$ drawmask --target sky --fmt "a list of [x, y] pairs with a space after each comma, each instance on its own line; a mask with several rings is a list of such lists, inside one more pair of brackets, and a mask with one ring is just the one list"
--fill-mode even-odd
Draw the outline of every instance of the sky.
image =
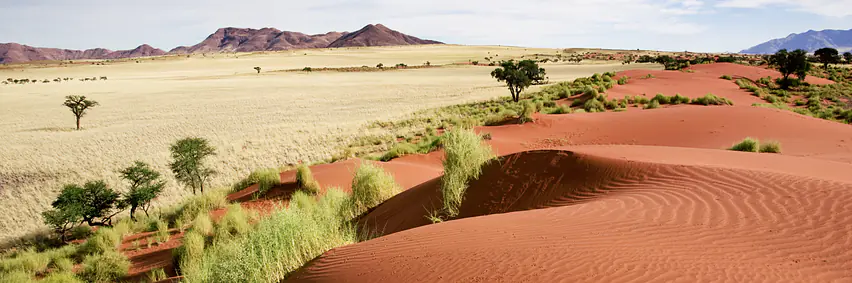
[[166, 50], [183, 45], [195, 45], [220, 27], [271, 28], [315, 34], [331, 31], [355, 31], [368, 24], [380, 23], [390, 28], [410, 35], [454, 44], [477, 45], [500, 45], [557, 48], [579, 47], [709, 52], [737, 52], [771, 39], [812, 30], [835, 29], [852, 29], [852, 0], [516, 0], [360, 0], [319, 0], [303, 1], [277, 0], [169, 0], [125, 1], [103, 0], [69, 1], [65, 0], [0, 0], [0, 43], [13, 42], [34, 46], [74, 49], [105, 48], [114, 50], [131, 49], [144, 43]]

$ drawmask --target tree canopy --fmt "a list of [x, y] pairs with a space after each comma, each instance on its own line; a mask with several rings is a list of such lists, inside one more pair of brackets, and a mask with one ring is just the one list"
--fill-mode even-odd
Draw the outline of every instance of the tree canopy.
[[130, 217], [135, 220], [135, 213], [137, 208], [143, 210], [147, 216], [151, 201], [157, 197], [162, 191], [165, 185], [164, 181], [160, 179], [161, 174], [153, 169], [146, 163], [139, 161], [135, 161], [133, 165], [120, 171], [122, 178], [130, 183], [129, 191], [124, 194], [124, 200], [130, 207]]
[[66, 99], [63, 105], [69, 108], [75, 116], [76, 120], [76, 129], [80, 131], [80, 121], [82, 117], [86, 114], [88, 109], [100, 105], [95, 101], [86, 99], [86, 96], [70, 95], [65, 97]]
[[804, 80], [812, 65], [807, 60], [807, 55], [806, 51], [799, 49], [789, 52], [785, 49], [781, 49], [770, 57], [769, 63], [780, 71], [783, 76], [782, 86], [786, 88], [790, 84], [789, 77], [791, 75], [796, 75], [800, 80]]
[[829, 64], [836, 64], [840, 62], [840, 57], [839, 53], [837, 49], [831, 48], [825, 47], [827, 48], [822, 48], [815, 51], [814, 54], [820, 63], [823, 63], [825, 69], [827, 69]]
[[174, 174], [178, 182], [183, 184], [192, 189], [194, 195], [199, 188], [203, 194], [204, 188], [204, 183], [216, 172], [204, 165], [204, 159], [209, 156], [215, 155], [215, 148], [209, 145], [207, 140], [202, 138], [185, 138], [178, 141], [170, 147], [173, 162], [169, 164], [171, 170]]
[[110, 226], [112, 217], [125, 209], [127, 205], [120, 198], [118, 193], [107, 186], [104, 181], [99, 180], [86, 182], [83, 186], [75, 184], [68, 184], [64, 186], [60, 194], [52, 204], [53, 209], [42, 213], [45, 223], [51, 226], [64, 237], [65, 232], [84, 222], [91, 226]]
[[845, 60], [847, 64], [848, 64], [852, 63], [852, 52], [845, 52], [844, 54], [843, 52], [843, 57]]
[[495, 78], [500, 82], [505, 82], [510, 91], [513, 101], [518, 102], [520, 98], [520, 93], [533, 84], [542, 82], [545, 78], [546, 73], [545, 69], [539, 67], [535, 61], [529, 60], [525, 60], [518, 62], [511, 60], [500, 62], [500, 67], [491, 72], [491, 76]]

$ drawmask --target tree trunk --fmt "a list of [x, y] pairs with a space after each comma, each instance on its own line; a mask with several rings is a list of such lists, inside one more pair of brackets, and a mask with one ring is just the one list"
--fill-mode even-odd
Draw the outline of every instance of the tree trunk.
[[137, 206], [131, 206], [130, 213], [130, 218], [134, 221], [136, 220], [134, 214], [136, 210]]
[[77, 116], [76, 119], [76, 130], [80, 130], [80, 123], [81, 117]]

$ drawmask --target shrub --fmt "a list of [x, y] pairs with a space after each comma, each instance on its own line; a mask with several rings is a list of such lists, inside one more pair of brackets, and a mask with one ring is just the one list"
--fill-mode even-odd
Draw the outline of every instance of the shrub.
[[392, 176], [379, 167], [370, 163], [364, 162], [356, 171], [352, 183], [352, 203], [353, 215], [357, 216], [380, 204], [400, 191], [400, 188]]
[[162, 243], [166, 242], [169, 240], [170, 236], [168, 225], [165, 221], [159, 220], [156, 223], [157, 231], [155, 235], [157, 242]]
[[759, 145], [759, 141], [757, 139], [753, 139], [753, 138], [748, 137], [741, 141], [741, 142], [734, 145], [730, 148], [730, 150], [747, 152], [758, 152], [760, 147]]
[[626, 76], [622, 76], [624, 77], [619, 78], [617, 82], [619, 86], [620, 85], [624, 85], [628, 83], [628, 79], [630, 79]]
[[309, 193], [315, 194], [315, 195], [319, 193], [320, 187], [316, 180], [313, 177], [310, 168], [304, 164], [300, 164], [297, 168], [296, 177], [296, 181], [299, 187]]
[[586, 112], [592, 112], [590, 113], [599, 112], [604, 112], [606, 109], [604, 105], [599, 100], [595, 99], [589, 99], [584, 103], [583, 107]]
[[572, 113], [572, 109], [568, 106], [562, 105], [563, 106], [559, 106], [550, 111], [549, 114], [568, 114]]
[[660, 107], [660, 102], [657, 100], [651, 100], [650, 103], [647, 104], [644, 109], [656, 109]]
[[651, 101], [646, 97], [636, 95], [634, 98], [636, 104], [647, 104]]
[[725, 98], [718, 97], [712, 94], [708, 94], [703, 97], [696, 98], [691, 101], [691, 104], [708, 105], [733, 105], [733, 103], [729, 100]]
[[171, 224], [179, 220], [184, 223], [188, 223], [196, 218], [200, 214], [205, 213], [205, 214], [212, 210], [224, 207], [228, 204], [226, 190], [215, 190], [199, 195], [192, 196], [186, 199], [173, 213], [165, 215], [167, 220], [168, 218]]
[[759, 152], [764, 153], [781, 153], [781, 147], [779, 142], [775, 141], [770, 141], [768, 142], [762, 143], [760, 146]]
[[[73, 272], [69, 271], [63, 271], [61, 272], [53, 272], [49, 274], [43, 279], [37, 282], [44, 283], [84, 283], [84, 281], [79, 278]], [[13, 280], [8, 282], [14, 282]]]
[[251, 228], [248, 217], [240, 204], [236, 203], [228, 206], [225, 214], [219, 221], [214, 224], [215, 236], [217, 240], [230, 239], [231, 237], [241, 235], [247, 233]]
[[651, 99], [651, 102], [656, 101], [659, 103], [657, 104], [671, 104], [671, 100], [670, 98], [666, 96], [661, 94], [657, 94], [654, 98]]
[[317, 202], [316, 198], [312, 195], [308, 195], [308, 194], [302, 191], [297, 191], [292, 194], [289, 203], [290, 207], [301, 209], [310, 209], [315, 206]]
[[244, 236], [209, 248], [204, 252], [196, 267], [182, 270], [187, 282], [276, 282], [284, 279], [292, 272], [323, 253], [333, 248], [353, 243], [356, 239], [354, 228], [346, 223], [340, 213], [350, 201], [347, 194], [335, 189], [328, 189], [315, 208], [309, 209], [290, 208], [279, 210], [259, 222], [255, 231]]
[[396, 158], [411, 154], [415, 154], [419, 151], [415, 145], [405, 142], [395, 144], [388, 152], [387, 152], [379, 159], [382, 161], [389, 161]]
[[719, 78], [723, 79], [728, 80], [733, 80], [733, 78], [729, 75], [723, 75]]
[[83, 264], [83, 269], [80, 276], [87, 281], [92, 282], [115, 282], [127, 275], [130, 265], [128, 259], [123, 255], [114, 251], [110, 251], [103, 254], [93, 255], [87, 256]]
[[522, 111], [520, 117], [520, 123], [525, 123], [534, 121], [533, 114], [536, 113], [536, 106], [531, 103], [533, 102], [528, 101], [524, 101]]
[[22, 272], [26, 274], [31, 275], [38, 273], [43, 273], [48, 267], [51, 261], [51, 259], [49, 255], [45, 253], [39, 253], [34, 250], [27, 250], [18, 254], [14, 257], [0, 261], [0, 273], [7, 273]]
[[31, 274], [25, 271], [15, 270], [16, 271], [4, 272], [0, 272], [0, 282], [30, 282], [34, 281]]
[[199, 213], [192, 223], [192, 227], [191, 231], [195, 231], [201, 235], [210, 236], [213, 232], [213, 224], [209, 214], [207, 213]]
[[243, 190], [254, 184], [258, 184], [258, 195], [264, 195], [270, 189], [281, 183], [280, 172], [277, 168], [267, 168], [253, 171], [245, 178], [232, 186], [232, 191], [234, 192]]
[[689, 104], [690, 100], [688, 97], [682, 96], [680, 94], [676, 94], [676, 95], [670, 98], [671, 104], [676, 104], [674, 105], [681, 104]]
[[66, 272], [73, 272], [74, 263], [71, 259], [62, 257], [64, 258], [59, 258], [54, 260], [52, 263], [53, 269], [54, 267], [57, 271]]
[[182, 240], [184, 244], [176, 250], [177, 258], [181, 269], [184, 274], [193, 272], [197, 270], [198, 265], [200, 265], [203, 257], [205, 246], [205, 235], [196, 230], [191, 230], [185, 234]]
[[794, 102], [796, 106], [802, 106], [806, 105], [807, 102], [801, 99], [796, 99]]
[[96, 255], [116, 251], [121, 242], [122, 236], [116, 231], [111, 228], [103, 227], [96, 231], [94, 235], [87, 240], [83, 245], [81, 245], [79, 250], [81, 255]]
[[443, 199], [443, 209], [447, 216], [454, 217], [458, 215], [458, 210], [463, 200], [468, 182], [479, 178], [482, 166], [491, 160], [494, 156], [489, 145], [483, 144], [481, 137], [472, 131], [468, 130], [459, 130], [455, 129], [445, 133], [445, 156], [443, 164], [444, 168], [444, 174], [441, 180], [442, 182], [441, 188]]
[[518, 116], [517, 112], [510, 110], [505, 110], [498, 113], [489, 116], [484, 120], [484, 125], [489, 126], [493, 126], [502, 124], [511, 119], [513, 119]]
[[598, 96], [599, 92], [591, 86], [586, 86], [583, 91], [583, 96], [593, 98]]

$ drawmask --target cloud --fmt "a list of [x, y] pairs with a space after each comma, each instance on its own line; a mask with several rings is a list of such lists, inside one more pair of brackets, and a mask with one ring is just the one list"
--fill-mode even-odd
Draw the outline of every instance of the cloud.
[[852, 0], [809, 0], [805, 1], [789, 0], [725, 0], [717, 3], [716, 7], [729, 8], [764, 8], [770, 6], [778, 6], [785, 7], [790, 10], [815, 14], [824, 16], [835, 17], [844, 17], [852, 15]]

